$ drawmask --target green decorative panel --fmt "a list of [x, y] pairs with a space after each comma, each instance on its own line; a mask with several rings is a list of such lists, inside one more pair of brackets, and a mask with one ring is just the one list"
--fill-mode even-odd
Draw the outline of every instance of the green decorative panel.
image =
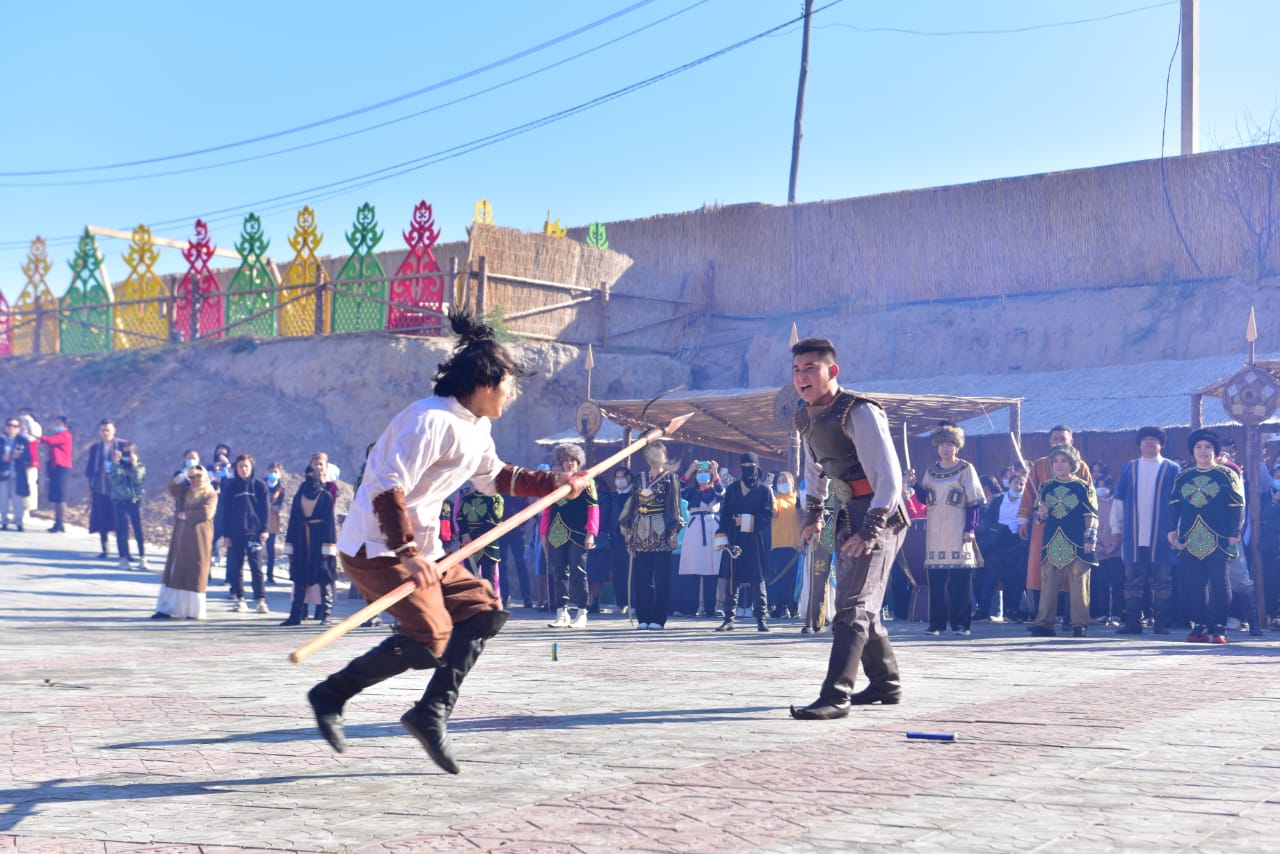
[[358, 209], [352, 230], [344, 236], [353, 251], [333, 281], [332, 318], [332, 333], [383, 330], [386, 326], [388, 290], [385, 271], [374, 251], [384, 235], [378, 229], [374, 207], [366, 202]]
[[264, 258], [270, 242], [263, 236], [260, 218], [254, 212], [245, 217], [241, 236], [235, 247], [241, 258], [241, 264], [227, 288], [227, 334], [268, 337], [276, 335], [275, 292], [277, 283]]
[[61, 302], [60, 333], [61, 352], [70, 354], [107, 352], [111, 349], [112, 335], [112, 312], [113, 296], [102, 267], [103, 260], [94, 237], [87, 228], [80, 239], [75, 256], [69, 263], [73, 273], [73, 279]]
[[610, 249], [604, 224], [597, 221], [591, 224], [588, 229], [586, 245], [605, 250]]

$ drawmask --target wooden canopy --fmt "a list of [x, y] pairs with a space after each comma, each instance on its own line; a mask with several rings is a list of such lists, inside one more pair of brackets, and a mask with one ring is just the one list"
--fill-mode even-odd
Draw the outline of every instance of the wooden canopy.
[[[596, 401], [606, 417], [636, 431], [668, 423], [672, 418], [690, 412], [694, 414], [672, 438], [677, 441], [736, 452], [752, 451], [776, 461], [788, 460], [792, 453], [792, 420], [799, 398], [793, 387], [788, 385], [781, 388], [764, 388], [721, 391], [678, 392], [653, 401], [637, 400]], [[957, 397], [941, 395], [914, 395], [876, 393], [868, 395], [884, 405], [895, 439], [904, 433], [913, 434], [930, 430], [941, 421], [959, 422], [1007, 409], [1010, 432], [1020, 434], [1020, 398], [986, 397]]]

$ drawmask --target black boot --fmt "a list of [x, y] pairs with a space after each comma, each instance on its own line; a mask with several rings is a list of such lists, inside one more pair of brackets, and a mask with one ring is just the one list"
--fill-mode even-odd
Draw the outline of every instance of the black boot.
[[319, 622], [321, 626], [327, 626], [332, 624], [331, 616], [334, 603], [334, 587], [330, 584], [320, 584], [322, 603], [317, 607], [316, 614], [316, 618]]
[[759, 616], [757, 619], [757, 630], [760, 632], [770, 632], [771, 630], [763, 616]]
[[421, 700], [401, 717], [401, 723], [423, 746], [433, 761], [442, 769], [451, 774], [460, 774], [460, 769], [453, 756], [447, 730], [448, 719], [457, 701], [461, 684], [483, 651], [486, 641], [497, 634], [510, 616], [507, 611], [488, 611], [474, 616], [454, 627], [440, 666], [433, 675]]
[[308, 700], [314, 712], [321, 733], [336, 752], [344, 752], [346, 747], [342, 714], [344, 703], [364, 689], [410, 669], [430, 669], [439, 666], [439, 662], [424, 643], [399, 635], [388, 638], [376, 647], [350, 662], [346, 667], [315, 686], [308, 692]]
[[833, 639], [827, 674], [822, 685], [818, 699], [801, 709], [791, 705], [790, 713], [793, 718], [807, 720], [823, 720], [840, 718], [848, 715], [851, 705], [850, 698], [859, 664], [863, 643], [862, 639], [856, 635], [851, 627], [836, 622], [832, 627]]
[[878, 635], [873, 628], [872, 634], [868, 638], [860, 657], [863, 670], [869, 682], [868, 686], [850, 697], [850, 705], [868, 705], [878, 703], [885, 705], [898, 704], [901, 700], [901, 685], [896, 658], [886, 636]]
[[306, 615], [306, 607], [304, 603], [296, 601], [292, 603], [290, 613], [287, 619], [278, 624], [282, 626], [296, 626], [301, 624]]
[[735, 628], [735, 616], [733, 612], [726, 610], [726, 614], [723, 623], [714, 630], [718, 632], [733, 631]]

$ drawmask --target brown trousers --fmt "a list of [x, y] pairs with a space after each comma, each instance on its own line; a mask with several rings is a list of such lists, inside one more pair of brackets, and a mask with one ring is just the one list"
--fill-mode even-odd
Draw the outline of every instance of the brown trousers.
[[[489, 582], [473, 575], [466, 567], [455, 565], [444, 570], [439, 584], [419, 588], [387, 609], [397, 620], [397, 633], [426, 644], [438, 658], [443, 654], [454, 625], [486, 611], [501, 610], [502, 605]], [[354, 556], [340, 554], [343, 569], [367, 602], [372, 602], [410, 580], [411, 576], [395, 557], [368, 558], [363, 548]]]

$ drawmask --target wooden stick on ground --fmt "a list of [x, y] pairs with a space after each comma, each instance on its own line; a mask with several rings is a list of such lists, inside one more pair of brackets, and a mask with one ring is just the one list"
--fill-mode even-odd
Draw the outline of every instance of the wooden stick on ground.
[[[380, 598], [367, 604], [356, 612], [293, 651], [289, 657], [292, 662], [300, 663], [369, 619], [412, 593], [417, 585], [410, 579]], [[569, 494], [571, 487], [565, 483], [551, 493], [539, 499], [435, 564], [440, 573], [464, 561], [518, 526]], [[653, 427], [635, 441], [607, 458], [584, 470], [587, 475], [594, 478], [642, 448], [663, 437], [674, 433], [691, 417], [691, 413], [673, 419], [665, 428]]]

